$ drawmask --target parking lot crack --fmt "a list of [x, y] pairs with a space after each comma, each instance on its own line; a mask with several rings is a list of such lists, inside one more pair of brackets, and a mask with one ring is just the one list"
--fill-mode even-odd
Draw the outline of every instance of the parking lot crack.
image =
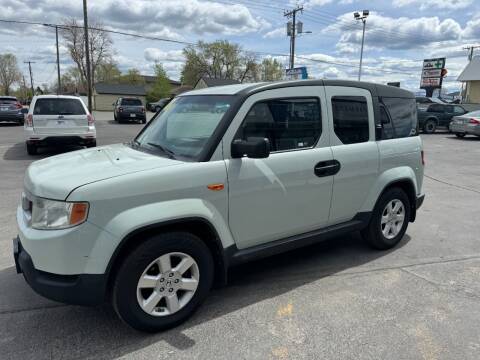
[[0, 311], [0, 315], [11, 314], [19, 313], [23, 312], [41, 310], [57, 308], [70, 306], [66, 304], [56, 304], [54, 305], [45, 306], [35, 307], [23, 308], [19, 309], [5, 310]]
[[454, 285], [456, 286], [444, 284], [430, 279], [415, 272], [409, 269], [405, 268], [401, 268], [400, 270], [416, 278], [428, 283], [432, 285], [441, 291], [454, 294], [462, 297], [466, 297], [470, 299], [480, 300], [480, 296], [476, 294], [470, 289], [466, 287], [462, 286]]
[[455, 184], [442, 180], [436, 178], [426, 174], [424, 174], [424, 177], [428, 178], [434, 181], [444, 184], [448, 186], [454, 187], [463, 190], [473, 192], [479, 194], [480, 194], [480, 190], [478, 190], [470, 188]]

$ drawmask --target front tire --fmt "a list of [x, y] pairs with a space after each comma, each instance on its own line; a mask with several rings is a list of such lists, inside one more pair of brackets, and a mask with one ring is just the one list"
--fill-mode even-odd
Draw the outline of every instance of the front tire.
[[462, 138], [466, 136], [466, 133], [455, 133], [456, 136], [460, 138]]
[[213, 282], [214, 270], [212, 256], [207, 246], [197, 237], [187, 232], [171, 232], [152, 236], [140, 245], [126, 257], [118, 271], [113, 288], [113, 305], [120, 318], [132, 327], [140, 331], [155, 332], [173, 327], [181, 323], [191, 316], [208, 294]]
[[434, 120], [430, 119], [432, 120], [427, 120], [424, 125], [423, 131], [428, 134], [433, 134], [436, 130], [436, 124], [435, 120]]
[[378, 201], [372, 214], [372, 217], [367, 228], [362, 231], [362, 236], [373, 248], [381, 250], [389, 249], [397, 245], [403, 237], [406, 231], [410, 217], [411, 210], [409, 198], [403, 190], [399, 188], [392, 188], [384, 192]]

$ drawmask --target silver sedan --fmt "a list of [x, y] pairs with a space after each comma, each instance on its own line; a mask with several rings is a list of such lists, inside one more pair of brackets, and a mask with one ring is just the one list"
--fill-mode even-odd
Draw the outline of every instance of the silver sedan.
[[460, 116], [456, 116], [452, 118], [449, 129], [453, 133], [458, 137], [463, 137], [468, 134], [480, 136], [480, 110], [470, 112]]

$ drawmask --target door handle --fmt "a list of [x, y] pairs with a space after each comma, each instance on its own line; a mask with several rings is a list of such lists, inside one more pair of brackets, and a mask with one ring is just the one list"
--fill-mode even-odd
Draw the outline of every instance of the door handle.
[[336, 160], [330, 160], [326, 161], [323, 161], [316, 164], [314, 168], [314, 172], [316, 176], [321, 177], [330, 176], [334, 175], [339, 172], [339, 171], [341, 167], [340, 163]]

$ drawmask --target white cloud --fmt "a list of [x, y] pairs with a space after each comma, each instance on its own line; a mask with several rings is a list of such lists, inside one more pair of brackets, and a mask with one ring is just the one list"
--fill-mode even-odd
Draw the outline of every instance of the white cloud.
[[185, 59], [184, 58], [182, 50], [176, 50], [164, 51], [160, 49], [156, 48], [146, 48], [144, 51], [144, 57], [146, 61], [153, 62], [159, 62], [163, 63], [167, 61], [172, 63], [179, 62], [183, 63]]
[[421, 10], [425, 10], [433, 8], [453, 10], [462, 9], [467, 7], [472, 4], [473, 0], [397, 0], [391, 3], [396, 7], [403, 7], [415, 5], [419, 5]]
[[280, 27], [270, 31], [263, 35], [263, 38], [276, 38], [285, 37], [286, 35], [286, 28], [284, 27]]

